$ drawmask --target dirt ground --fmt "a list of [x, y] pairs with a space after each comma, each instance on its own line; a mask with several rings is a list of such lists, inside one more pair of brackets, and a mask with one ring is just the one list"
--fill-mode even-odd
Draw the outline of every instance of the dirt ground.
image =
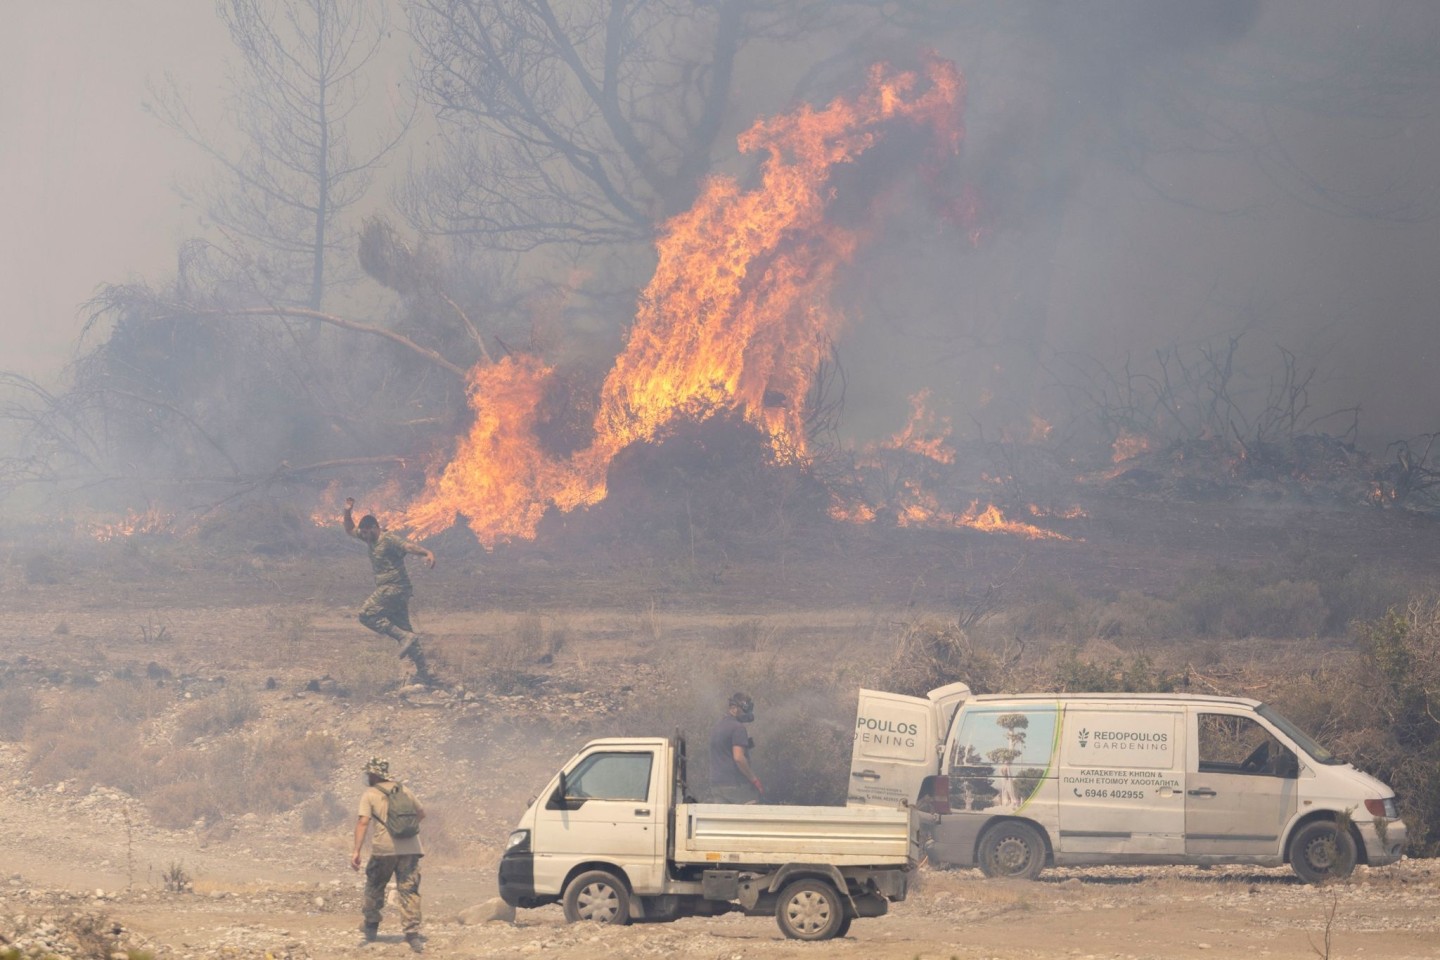
[[[169, 684], [244, 686], [261, 702], [263, 724], [331, 733], [342, 751], [330, 789], [343, 812], [315, 829], [296, 812], [173, 829], [157, 827], [139, 801], [115, 790], [36, 782], [23, 743], [0, 741], [0, 933], [24, 950], [45, 944], [65, 956], [61, 928], [87, 915], [116, 943], [167, 958], [330, 958], [408, 956], [391, 907], [376, 944], [362, 945], [358, 932], [361, 877], [348, 868], [349, 836], [365, 757], [385, 753], [431, 809], [423, 886], [428, 956], [596, 958], [677, 955], [714, 960], [832, 956], [897, 960], [959, 958], [1440, 957], [1440, 862], [1409, 860], [1321, 888], [1301, 885], [1288, 870], [1163, 868], [1050, 870], [1034, 883], [996, 883], [969, 871], [921, 870], [913, 895], [884, 918], [857, 921], [845, 939], [817, 945], [784, 941], [772, 919], [731, 916], [615, 929], [567, 926], [556, 907], [520, 912], [516, 922], [461, 923], [460, 912], [495, 896], [494, 869], [505, 835], [550, 771], [622, 706], [644, 700], [657, 631], [702, 646], [715, 622], [745, 617], [822, 625], [955, 609], [977, 584], [999, 575], [1061, 580], [1079, 590], [1122, 583], [1143, 589], [1179, 569], [1212, 562], [1255, 563], [1318, 548], [1395, 565], [1419, 580], [1440, 572], [1435, 521], [1389, 514], [1311, 511], [1244, 514], [1228, 504], [1165, 515], [1157, 506], [1100, 507], [1066, 529], [1074, 541], [1030, 543], [976, 533], [856, 536], [747, 562], [707, 560], [686, 566], [610, 557], [564, 557], [538, 546], [485, 553], [444, 543], [436, 571], [414, 570], [423, 629], [439, 638], [495, 635], [528, 611], [566, 619], [578, 635], [545, 666], [554, 681], [535, 694], [404, 688], [365, 698], [338, 696], [322, 682], [374, 641], [352, 618], [368, 587], [368, 564], [343, 541], [305, 557], [120, 547], [104, 562], [80, 559], [52, 582], [24, 576], [26, 546], [9, 542], [0, 569], [0, 663], [7, 683], [31, 684], [42, 705], [59, 704], [65, 690], [161, 663]], [[192, 883], [186, 891], [166, 890], [166, 873], [179, 866]]]

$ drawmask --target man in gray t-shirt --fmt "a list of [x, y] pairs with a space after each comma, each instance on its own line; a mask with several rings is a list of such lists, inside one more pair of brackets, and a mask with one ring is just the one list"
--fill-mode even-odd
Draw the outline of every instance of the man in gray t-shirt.
[[720, 803], [755, 803], [763, 798], [763, 786], [749, 764], [749, 750], [753, 744], [744, 725], [754, 720], [753, 701], [747, 694], [736, 692], [728, 701], [726, 713], [719, 718], [712, 728], [709, 743], [709, 780], [706, 801]]

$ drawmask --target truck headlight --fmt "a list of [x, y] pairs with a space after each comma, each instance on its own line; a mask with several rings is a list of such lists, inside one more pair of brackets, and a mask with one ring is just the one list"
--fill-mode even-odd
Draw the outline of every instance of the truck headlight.
[[513, 853], [528, 852], [530, 843], [530, 831], [526, 829], [512, 831], [508, 838], [505, 851], [506, 854]]

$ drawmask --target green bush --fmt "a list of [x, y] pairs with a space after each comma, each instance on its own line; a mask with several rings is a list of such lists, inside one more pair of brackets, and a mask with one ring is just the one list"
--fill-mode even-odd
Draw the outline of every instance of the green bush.
[[1388, 783], [1396, 791], [1403, 816], [1409, 828], [1409, 853], [1421, 856], [1440, 855], [1440, 599], [1414, 600], [1405, 608], [1356, 625], [1357, 648], [1350, 660], [1332, 665], [1322, 665], [1289, 681], [1272, 698], [1278, 707], [1313, 732], [1335, 752]]
[[1064, 692], [1171, 692], [1184, 684], [1183, 675], [1169, 673], [1156, 667], [1148, 656], [1139, 653], [1127, 659], [1120, 657], [1104, 662], [1082, 659], [1078, 651], [1068, 651], [1056, 664], [1053, 673], [1053, 689]]
[[1246, 637], [1305, 637], [1317, 635], [1330, 619], [1330, 613], [1315, 582], [1277, 579], [1262, 571], [1248, 571], [1220, 567], [1189, 575], [1177, 589], [1175, 600], [1190, 633], [1203, 636]]

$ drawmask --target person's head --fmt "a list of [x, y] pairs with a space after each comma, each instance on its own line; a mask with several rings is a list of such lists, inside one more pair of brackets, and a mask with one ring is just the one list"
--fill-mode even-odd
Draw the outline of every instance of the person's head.
[[357, 529], [359, 537], [373, 544], [378, 539], [380, 532], [380, 526], [377, 518], [372, 514], [367, 514], [358, 521]]
[[741, 723], [748, 723], [754, 721], [754, 706], [752, 698], [746, 694], [737, 691], [730, 698], [728, 702], [728, 713]]
[[377, 757], [371, 757], [367, 762], [364, 768], [364, 772], [370, 785], [374, 785], [389, 778], [389, 765], [387, 760]]

